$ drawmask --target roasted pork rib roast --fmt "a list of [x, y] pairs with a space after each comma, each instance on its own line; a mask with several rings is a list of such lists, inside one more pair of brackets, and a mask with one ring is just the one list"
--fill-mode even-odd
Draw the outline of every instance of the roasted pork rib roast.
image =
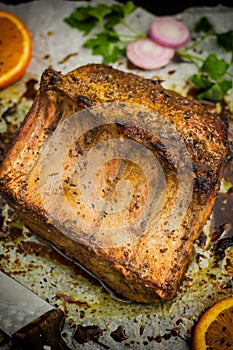
[[227, 132], [225, 124], [218, 115], [212, 114], [197, 101], [163, 88], [158, 82], [118, 70], [106, 65], [89, 64], [64, 75], [49, 68], [43, 73], [38, 93], [1, 167], [0, 174], [0, 192], [27, 226], [62, 252], [82, 265], [115, 291], [125, 297], [138, 302], [153, 303], [170, 300], [174, 297], [192, 258], [193, 246], [211, 213], [219, 189], [227, 151]]

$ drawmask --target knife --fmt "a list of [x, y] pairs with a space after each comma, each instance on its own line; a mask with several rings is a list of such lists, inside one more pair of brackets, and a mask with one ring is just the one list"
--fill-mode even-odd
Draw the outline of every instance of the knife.
[[12, 338], [13, 346], [13, 350], [43, 350], [47, 349], [52, 350], [71, 350], [62, 338], [61, 333], [64, 320], [64, 314], [61, 309], [52, 307], [49, 303], [39, 297], [27, 288], [16, 281], [4, 273], [0, 271], [0, 328], [8, 335]]

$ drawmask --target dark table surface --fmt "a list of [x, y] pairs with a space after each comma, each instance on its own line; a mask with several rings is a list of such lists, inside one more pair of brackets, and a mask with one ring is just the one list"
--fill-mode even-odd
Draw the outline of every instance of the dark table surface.
[[[162, 1], [153, 0], [149, 1], [141, 0], [135, 0], [134, 3], [148, 10], [148, 11], [157, 15], [172, 15], [181, 12], [187, 8], [191, 7], [208, 6], [215, 6], [219, 5], [219, 4], [224, 6], [233, 7], [233, 0], [207, 0], [209, 1], [201, 0], [196, 0], [170, 1], [166, 1], [162, 0]], [[124, 2], [126, 1], [121, 1]]]
[[[216, 6], [219, 4], [226, 6], [233, 7], [233, 0], [191, 0], [173, 1], [149, 0], [151, 1], [143, 0], [134, 0], [134, 3], [157, 15], [172, 15], [181, 12], [185, 9], [190, 7], [205, 6]], [[0, 0], [0, 3], [15, 4], [22, 3], [26, 3], [32, 0], [6, 0], [2, 1]], [[125, 3], [127, 0], [121, 0], [119, 1]], [[104, 0], [101, 1], [104, 3]], [[73, 0], [66, 0], [71, 1]]]

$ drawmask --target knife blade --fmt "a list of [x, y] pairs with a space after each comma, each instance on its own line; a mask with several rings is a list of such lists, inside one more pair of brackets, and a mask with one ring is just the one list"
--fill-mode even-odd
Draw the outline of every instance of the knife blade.
[[0, 327], [5, 333], [11, 337], [14, 345], [14, 349], [25, 350], [42, 350], [46, 349], [53, 350], [71, 350], [67, 345], [61, 336], [61, 332], [64, 320], [64, 314], [61, 309], [52, 307], [50, 304], [35, 294], [27, 288], [10, 277], [1, 271], [0, 272]]

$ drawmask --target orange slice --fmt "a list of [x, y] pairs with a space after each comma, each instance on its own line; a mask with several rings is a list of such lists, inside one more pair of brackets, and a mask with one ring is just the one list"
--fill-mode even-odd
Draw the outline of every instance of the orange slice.
[[192, 350], [226, 350], [233, 349], [233, 296], [222, 300], [218, 302], [208, 309], [200, 318], [197, 324], [194, 329], [192, 345]]
[[27, 27], [22, 21], [22, 20], [13, 14], [5, 11], [0, 11], [0, 89], [5, 87], [13, 83], [19, 79], [25, 72], [30, 62], [32, 53], [32, 40], [29, 29]]

